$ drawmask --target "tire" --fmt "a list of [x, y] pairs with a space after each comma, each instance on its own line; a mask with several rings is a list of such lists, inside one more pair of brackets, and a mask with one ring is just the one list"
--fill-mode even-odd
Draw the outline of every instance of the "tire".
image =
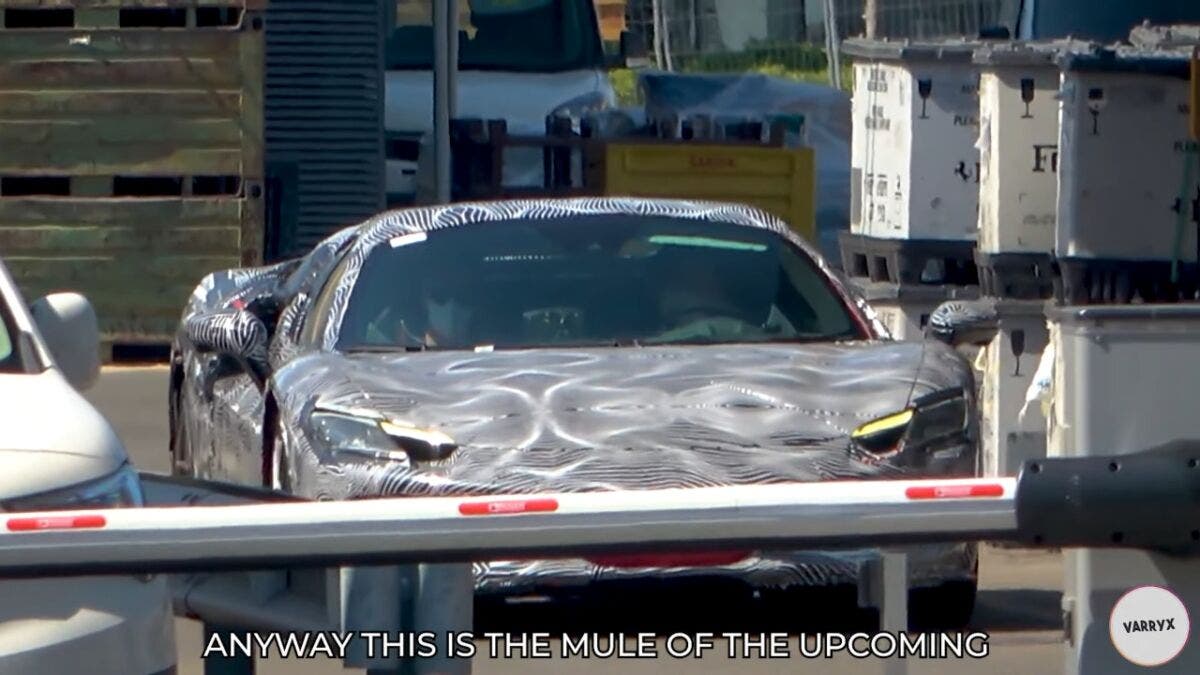
[[187, 444], [186, 425], [179, 419], [177, 428], [173, 436], [170, 450], [171, 458], [171, 471], [173, 476], [195, 477], [195, 471], [194, 462]]
[[910, 593], [909, 621], [911, 630], [942, 631], [961, 630], [967, 626], [973, 614], [977, 595], [977, 580], [948, 581], [936, 587], [915, 589]]
[[179, 401], [181, 393], [177, 390], [171, 394], [172, 407], [171, 416], [172, 431], [170, 440], [171, 472], [173, 476], [196, 477], [194, 457], [188, 442], [186, 416], [182, 411]]
[[276, 419], [273, 428], [271, 442], [271, 479], [267, 487], [271, 489], [291, 493], [290, 469], [287, 459], [285, 435], [281, 423]]

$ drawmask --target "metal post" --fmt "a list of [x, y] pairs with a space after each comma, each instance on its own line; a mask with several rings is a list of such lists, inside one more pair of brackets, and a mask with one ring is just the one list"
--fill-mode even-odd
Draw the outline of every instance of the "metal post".
[[[255, 675], [255, 662], [253, 657], [242, 655], [210, 655], [204, 659], [203, 669], [204, 675]], [[226, 626], [221, 626], [204, 623], [204, 641], [206, 645], [214, 635], [227, 635], [232, 632], [241, 632]]]
[[824, 0], [824, 6], [827, 60], [831, 85], [837, 89], [841, 89], [840, 37], [838, 30], [835, 0]]
[[447, 0], [447, 10], [445, 31], [447, 35], [447, 52], [448, 50], [446, 77], [447, 85], [447, 107], [449, 119], [455, 119], [458, 115], [458, 101], [459, 27], [459, 14], [460, 0]]
[[878, 0], [865, 0], [864, 5], [864, 11], [865, 37], [869, 39], [874, 39], [877, 37], [878, 7]]
[[446, 27], [457, 23], [455, 15], [451, 15], [452, 0], [434, 0], [433, 10], [433, 65], [433, 120], [435, 179], [435, 203], [448, 203], [451, 199], [451, 153], [449, 124], [451, 111], [451, 70], [457, 66], [457, 60], [451, 57], [450, 34]]
[[[859, 589], [868, 604], [877, 608], [879, 612], [879, 629], [893, 634], [908, 631], [908, 584], [907, 553], [900, 549], [884, 549], [878, 560], [870, 562], [866, 576], [866, 588]], [[896, 657], [884, 660], [884, 675], [907, 675], [907, 659]]]
[[[475, 581], [472, 564], [423, 564], [418, 566], [418, 584], [413, 598], [414, 608], [414, 631], [419, 632], [431, 632], [439, 636], [471, 631], [473, 624], [473, 608]], [[420, 674], [453, 675], [470, 675], [472, 662], [470, 658], [450, 658], [446, 651], [447, 645], [442, 644], [436, 657], [417, 661], [416, 672]]]
[[[882, 555], [884, 583], [883, 605], [881, 609], [881, 630], [897, 633], [908, 630], [908, 583], [907, 554], [902, 551], [885, 550]], [[885, 661], [885, 675], [908, 675], [907, 659], [896, 657]]]

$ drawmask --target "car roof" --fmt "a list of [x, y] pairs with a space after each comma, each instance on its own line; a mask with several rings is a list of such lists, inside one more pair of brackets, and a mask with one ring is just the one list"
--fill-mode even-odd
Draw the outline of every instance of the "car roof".
[[[558, 219], [575, 216], [614, 215], [671, 217], [725, 223], [769, 230], [784, 236], [812, 257], [821, 259], [814, 247], [800, 237], [779, 218], [761, 209], [743, 204], [673, 199], [621, 197], [580, 197], [469, 202], [400, 209], [384, 212], [352, 228], [358, 239], [357, 245], [369, 248], [398, 236], [459, 226], [496, 221]], [[343, 232], [329, 239], [340, 239]]]

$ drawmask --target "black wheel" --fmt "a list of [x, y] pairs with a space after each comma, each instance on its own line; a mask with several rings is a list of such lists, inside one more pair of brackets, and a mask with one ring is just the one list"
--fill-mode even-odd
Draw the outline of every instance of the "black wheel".
[[274, 422], [271, 440], [271, 464], [269, 477], [270, 479], [266, 487], [276, 490], [291, 493], [290, 469], [287, 458], [285, 433], [280, 422], [277, 418]]
[[173, 388], [170, 397], [170, 441], [171, 471], [174, 476], [195, 477], [195, 462], [188, 440], [186, 418], [181, 409], [180, 401], [181, 393], [178, 388]]
[[170, 451], [172, 463], [171, 469], [174, 476], [194, 477], [195, 473], [194, 464], [190, 450], [187, 445], [186, 425], [181, 420], [177, 420], [176, 429], [172, 435]]
[[946, 582], [936, 587], [915, 589], [911, 591], [909, 601], [909, 621], [911, 630], [960, 630], [967, 626], [972, 616], [976, 602], [977, 592], [977, 580]]

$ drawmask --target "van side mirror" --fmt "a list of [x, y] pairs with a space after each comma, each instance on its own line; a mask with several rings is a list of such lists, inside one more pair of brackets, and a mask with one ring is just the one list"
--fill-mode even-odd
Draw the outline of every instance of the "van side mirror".
[[36, 301], [30, 307], [30, 313], [58, 368], [73, 387], [80, 391], [85, 391], [95, 384], [100, 372], [99, 339], [98, 320], [92, 305], [85, 297], [77, 293], [64, 292], [51, 294]]
[[926, 336], [943, 342], [952, 346], [969, 345], [984, 346], [991, 342], [999, 327], [999, 319], [993, 302], [988, 300], [950, 300], [939, 305], [930, 316], [926, 328]]

